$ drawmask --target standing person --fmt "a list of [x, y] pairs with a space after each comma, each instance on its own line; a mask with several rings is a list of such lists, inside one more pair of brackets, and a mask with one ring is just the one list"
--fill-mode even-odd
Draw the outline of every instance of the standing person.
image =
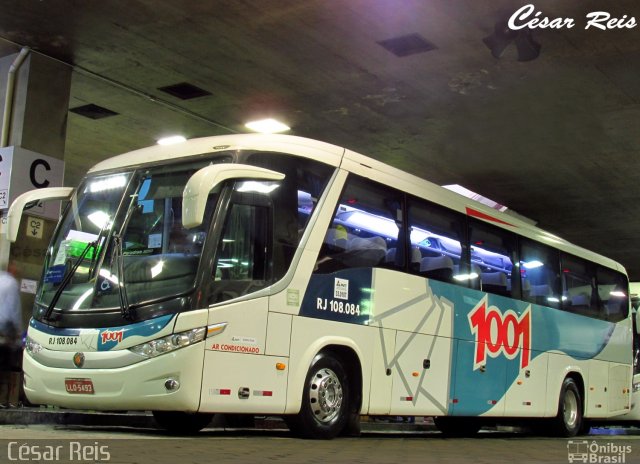
[[19, 285], [15, 276], [16, 272], [15, 264], [10, 262], [7, 271], [0, 271], [0, 403], [4, 406], [8, 406], [12, 383], [11, 380], [12, 376], [11, 372], [17, 369], [17, 362], [20, 350], [20, 335], [22, 332], [22, 321]]

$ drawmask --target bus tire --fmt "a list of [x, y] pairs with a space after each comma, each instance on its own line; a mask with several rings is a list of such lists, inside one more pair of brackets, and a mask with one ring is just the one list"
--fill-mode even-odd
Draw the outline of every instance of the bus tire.
[[197, 433], [208, 425], [212, 421], [213, 414], [203, 413], [191, 413], [176, 411], [153, 411], [153, 415], [156, 422], [159, 426], [171, 434], [184, 435], [189, 435]]
[[448, 437], [474, 437], [482, 427], [481, 421], [471, 417], [458, 417], [440, 416], [438, 417], [434, 417], [434, 422], [439, 431]]
[[552, 430], [556, 436], [567, 437], [573, 437], [579, 434], [582, 429], [583, 421], [582, 400], [580, 391], [575, 381], [572, 378], [568, 377], [564, 379], [560, 392], [557, 416], [552, 421]]
[[300, 412], [295, 415], [285, 416], [285, 421], [294, 435], [304, 438], [317, 439], [331, 439], [341, 433], [347, 424], [349, 417], [350, 387], [347, 374], [341, 362], [329, 353], [320, 353], [314, 359], [305, 379]]

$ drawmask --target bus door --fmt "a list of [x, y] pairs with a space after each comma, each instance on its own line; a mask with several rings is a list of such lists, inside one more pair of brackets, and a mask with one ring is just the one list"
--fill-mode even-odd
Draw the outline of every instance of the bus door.
[[239, 181], [232, 192], [225, 215], [224, 225], [219, 236], [214, 258], [215, 266], [211, 273], [208, 291], [210, 329], [215, 331], [215, 336], [209, 336], [206, 348], [201, 405], [202, 411], [231, 412], [283, 413], [286, 398], [286, 373], [274, 369], [275, 364], [287, 360], [265, 356], [269, 296], [258, 293], [272, 283], [272, 269], [274, 212], [269, 195], [262, 194], [256, 186], [255, 190]]

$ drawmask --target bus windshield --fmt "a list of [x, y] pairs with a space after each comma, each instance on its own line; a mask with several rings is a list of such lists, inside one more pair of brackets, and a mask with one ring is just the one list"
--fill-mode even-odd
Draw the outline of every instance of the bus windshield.
[[118, 309], [124, 312], [130, 307], [188, 293], [194, 288], [196, 274], [209, 220], [217, 201], [217, 194], [210, 194], [206, 210], [206, 216], [201, 226], [190, 229], [183, 228], [181, 211], [183, 190], [190, 176], [206, 163], [191, 163], [90, 177], [78, 190], [65, 212], [48, 252], [44, 270], [43, 281], [37, 296], [36, 316], [48, 318], [54, 310], [80, 312], [93, 309]]

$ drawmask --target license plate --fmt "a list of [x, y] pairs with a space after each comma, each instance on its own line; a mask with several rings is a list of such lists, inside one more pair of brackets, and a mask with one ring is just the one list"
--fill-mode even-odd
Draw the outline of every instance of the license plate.
[[78, 344], [78, 336], [53, 336], [48, 338], [48, 342], [50, 347], [59, 347], [68, 346], [72, 347]]
[[65, 386], [67, 393], [74, 394], [95, 394], [93, 384], [91, 379], [73, 378], [75, 379], [65, 379]]

